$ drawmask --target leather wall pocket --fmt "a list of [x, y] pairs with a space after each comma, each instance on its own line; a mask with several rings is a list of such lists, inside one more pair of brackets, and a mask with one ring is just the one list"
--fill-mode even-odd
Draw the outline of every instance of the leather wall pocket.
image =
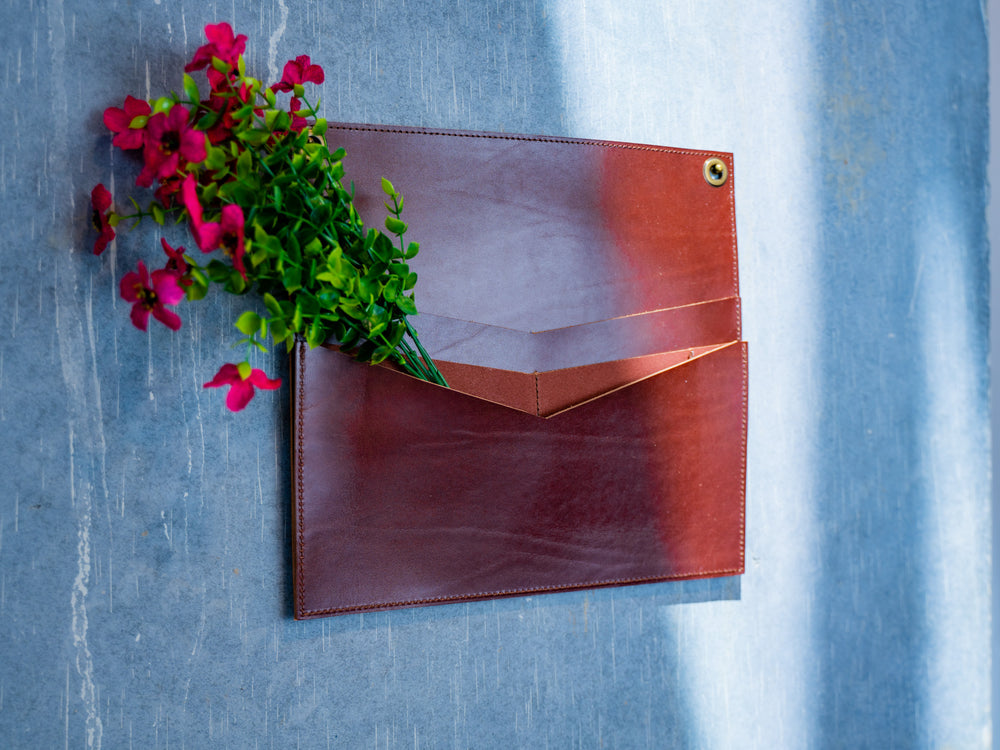
[[[740, 328], [731, 156], [642, 145], [505, 135], [344, 125], [330, 127], [329, 145], [346, 147], [345, 167], [363, 217], [381, 217], [380, 178], [387, 175], [405, 197], [404, 218], [422, 249], [413, 264], [419, 273], [415, 326], [452, 388], [433, 386], [386, 367], [362, 365], [332, 349], [295, 347], [292, 364], [294, 602], [296, 618], [583, 588], [742, 573], [747, 364]], [[712, 158], [725, 165], [725, 181], [706, 171]]]

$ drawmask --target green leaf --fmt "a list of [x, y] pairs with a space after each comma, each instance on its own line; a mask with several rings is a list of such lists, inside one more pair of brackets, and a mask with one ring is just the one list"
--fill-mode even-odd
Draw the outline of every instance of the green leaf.
[[312, 130], [313, 135], [320, 137], [324, 136], [328, 128], [328, 124], [326, 118], [318, 118], [313, 125]]
[[286, 250], [287, 248], [289, 258], [296, 263], [301, 262], [302, 254], [300, 245], [297, 237], [297, 233], [293, 231], [286, 235]]
[[390, 303], [395, 301], [401, 289], [402, 285], [399, 277], [394, 277], [386, 284], [383, 293], [385, 300]]
[[254, 249], [250, 256], [251, 262], [254, 267], [258, 266], [268, 258], [268, 250], [266, 245], [254, 245]]
[[323, 344], [325, 340], [325, 336], [322, 328], [318, 322], [314, 322], [305, 332], [305, 337], [310, 348], [314, 348]]
[[250, 129], [243, 131], [237, 132], [236, 135], [238, 139], [254, 147], [258, 147], [264, 144], [272, 135], [267, 130]]
[[282, 317], [284, 314], [280, 305], [273, 295], [265, 292], [263, 295], [263, 299], [265, 306], [270, 314], [275, 317]]
[[355, 346], [360, 339], [360, 334], [356, 328], [352, 327], [348, 327], [344, 333], [344, 334], [337, 337], [339, 345], [344, 349], [348, 350]]
[[383, 263], [387, 263], [391, 260], [394, 250], [393, 245], [386, 235], [380, 233], [371, 247], [371, 252], [374, 257]]
[[251, 311], [247, 311], [240, 315], [235, 324], [238, 330], [247, 335], [251, 336], [260, 329], [262, 318], [255, 312]]
[[196, 104], [200, 102], [200, 95], [197, 84], [191, 76], [184, 72], [183, 77], [183, 89], [190, 103]]
[[291, 121], [286, 111], [275, 109], [269, 109], [265, 111], [265, 123], [270, 131], [283, 131], [288, 129]]
[[201, 117], [195, 126], [197, 130], [205, 131], [214, 126], [218, 120], [220, 115], [214, 111], [210, 111]]
[[215, 200], [218, 193], [219, 185], [215, 181], [200, 189], [200, 196], [202, 204], [210, 203]]
[[324, 201], [311, 211], [310, 220], [316, 227], [325, 227], [332, 217], [333, 213], [332, 207], [328, 201]]
[[289, 336], [289, 332], [283, 320], [272, 320], [269, 325], [272, 338], [276, 344], [282, 342]]
[[209, 281], [202, 270], [196, 266], [192, 266], [189, 270], [190, 276], [195, 283], [203, 286], [207, 289]]
[[364, 316], [364, 311], [357, 299], [341, 298], [338, 305], [341, 310], [348, 316], [356, 320], [361, 320]]
[[376, 364], [384, 361], [393, 355], [393, 348], [388, 346], [383, 345], [375, 348], [371, 355], [371, 363]]
[[389, 336], [384, 337], [388, 340], [388, 345], [395, 349], [398, 347], [406, 331], [406, 327], [405, 324], [398, 320], [391, 323]]
[[160, 205], [156, 203], [152, 203], [150, 208], [153, 215], [153, 218], [156, 223], [162, 226], [165, 222], [165, 214], [164, 210]]
[[302, 288], [301, 277], [301, 269], [294, 266], [290, 266], [285, 269], [283, 276], [282, 282], [286, 290], [290, 294]]
[[397, 298], [396, 305], [399, 310], [405, 314], [410, 315], [417, 313], [417, 309], [411, 294], [409, 297], [404, 296]]
[[419, 251], [419, 243], [415, 242], [411, 242], [408, 246], [404, 255], [407, 260], [411, 259], [417, 255]]
[[402, 235], [407, 229], [406, 223], [393, 216], [386, 216], [385, 223], [386, 229], [390, 232], [396, 235]]
[[149, 116], [145, 115], [137, 115], [130, 121], [129, 126], [130, 129], [135, 129], [144, 128], [148, 122]]
[[196, 301], [202, 299], [207, 295], [208, 289], [208, 284], [203, 282], [204, 277], [202, 275], [201, 280], [195, 278], [195, 273], [192, 273], [192, 284], [189, 285], [186, 290], [186, 296], [189, 301]]
[[209, 263], [206, 270], [208, 276], [214, 283], [223, 283], [227, 281], [229, 277], [231, 269], [221, 261], [217, 259], [213, 259]]
[[237, 160], [237, 176], [241, 179], [248, 177], [252, 169], [253, 162], [251, 152], [247, 149], [241, 153]]
[[152, 109], [152, 114], [161, 113], [168, 114], [174, 105], [174, 100], [168, 96], [158, 98], [153, 104]]
[[416, 284], [418, 276], [416, 272], [410, 272], [405, 278], [403, 282], [403, 290], [409, 290], [413, 288]]
[[393, 185], [387, 178], [383, 177], [381, 180], [381, 186], [384, 192], [391, 197], [396, 196], [396, 191]]
[[267, 102], [268, 106], [272, 108], [276, 107], [276, 96], [274, 92], [268, 87], [264, 92], [264, 97]]
[[247, 290], [247, 283], [236, 269], [234, 268], [230, 270], [228, 281], [227, 279], [225, 286], [226, 291], [236, 294], [241, 294]]
[[211, 146], [208, 150], [207, 156], [205, 162], [206, 167], [213, 171], [218, 171], [226, 167], [228, 156], [225, 150], [219, 147]]
[[221, 73], [225, 74], [230, 72], [231, 68], [229, 64], [218, 58], [213, 56], [211, 60], [211, 64], [214, 69]]

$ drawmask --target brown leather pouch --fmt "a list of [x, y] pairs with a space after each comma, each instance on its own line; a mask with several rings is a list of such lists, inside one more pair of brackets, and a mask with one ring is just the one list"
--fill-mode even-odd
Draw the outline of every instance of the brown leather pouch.
[[[740, 325], [731, 155], [619, 143], [343, 124], [327, 132], [331, 147], [345, 146], [347, 179], [354, 182], [360, 214], [374, 224], [382, 214], [381, 176], [390, 177], [405, 200], [403, 216], [422, 249], [412, 265], [418, 272], [416, 329], [452, 387], [433, 386], [386, 367], [362, 365], [331, 348], [293, 350], [293, 520], [295, 617], [299, 618], [582, 588], [743, 573], [747, 365]], [[720, 159], [728, 176], [720, 185], [709, 184], [704, 165]]]

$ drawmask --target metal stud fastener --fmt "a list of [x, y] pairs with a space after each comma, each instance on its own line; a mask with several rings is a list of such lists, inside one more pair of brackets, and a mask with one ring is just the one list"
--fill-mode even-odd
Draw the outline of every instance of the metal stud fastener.
[[728, 168], [725, 162], [718, 158], [711, 158], [705, 161], [703, 171], [705, 179], [709, 184], [716, 187], [721, 186], [727, 181], [728, 175]]

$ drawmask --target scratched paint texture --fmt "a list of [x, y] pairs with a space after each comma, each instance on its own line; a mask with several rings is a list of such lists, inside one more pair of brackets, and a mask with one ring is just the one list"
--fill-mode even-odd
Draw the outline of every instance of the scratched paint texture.
[[[676, 2], [518, 0], [397, 2], [0, 0], [0, 114], [0, 458], [6, 470], [0, 495], [0, 746], [81, 747], [969, 748], [989, 746], [989, 503], [985, 193], [987, 69], [985, 22], [980, 3], [723, 0]], [[235, 305], [220, 296], [185, 309], [182, 331], [132, 329], [115, 281], [158, 241], [151, 229], [122, 237], [100, 260], [88, 254], [88, 190], [100, 180], [128, 189], [137, 170], [110, 147], [100, 112], [125, 97], [179, 88], [179, 70], [200, 42], [203, 24], [227, 19], [250, 37], [250, 66], [273, 81], [287, 58], [306, 52], [327, 69], [323, 111], [332, 119], [608, 138], [735, 152], [741, 282], [752, 367], [746, 575], [741, 579], [665, 584], [296, 622], [290, 618], [288, 388], [258, 397], [243, 415], [227, 414], [222, 393], [200, 389], [228, 354]], [[280, 355], [253, 363], [287, 376]]]

